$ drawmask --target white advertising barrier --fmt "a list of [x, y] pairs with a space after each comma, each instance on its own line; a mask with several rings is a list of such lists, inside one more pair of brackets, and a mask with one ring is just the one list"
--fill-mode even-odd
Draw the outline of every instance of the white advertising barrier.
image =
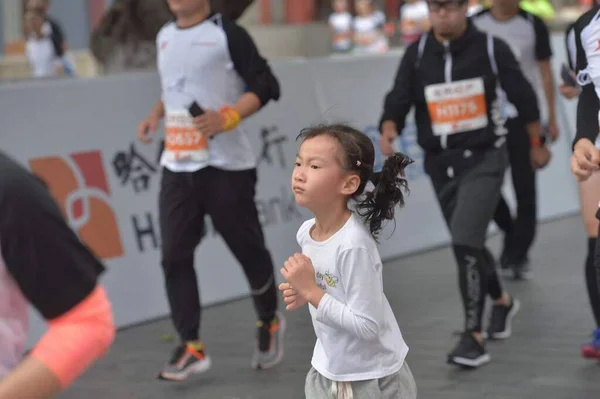
[[[2, 148], [45, 178], [76, 231], [104, 260], [108, 268], [103, 280], [113, 304], [117, 324], [121, 327], [167, 315], [168, 309], [160, 263], [160, 242], [157, 206], [160, 170], [157, 164], [158, 143], [146, 146], [135, 141], [136, 128], [160, 96], [156, 74], [128, 74], [97, 79], [31, 82], [0, 88], [0, 113], [3, 121]], [[245, 123], [260, 162], [257, 204], [279, 280], [279, 267], [287, 257], [298, 249], [295, 236], [300, 223], [311, 215], [295, 205], [290, 189], [290, 178], [297, 149], [294, 139], [303, 127], [325, 121], [349, 122], [362, 129], [376, 141], [379, 135], [376, 128], [385, 95], [393, 80], [401, 53], [392, 53], [376, 57], [345, 58], [281, 62], [272, 64], [282, 86], [282, 100], [270, 104]], [[428, 179], [423, 173], [422, 152], [417, 145], [414, 124], [409, 123], [398, 143], [400, 149], [417, 161], [407, 170], [411, 190], [406, 208], [397, 214], [395, 235], [391, 222], [381, 236], [382, 257], [386, 259], [448, 242], [449, 237]], [[208, 224], [208, 232], [195, 257], [203, 305], [248, 295], [248, 287], [241, 269], [222, 241]], [[575, 186], [568, 172], [569, 139], [563, 138], [553, 146], [554, 158], [552, 165], [540, 174], [540, 212], [543, 219], [562, 215], [578, 209]], [[30, 344], [43, 332], [43, 323], [34, 315]], [[376, 145], [378, 166], [383, 160]], [[557, 58], [563, 49], [556, 47]]]
[[[49, 82], [33, 82], [0, 89], [0, 107], [4, 123], [0, 137], [3, 149], [31, 168], [46, 180], [78, 233], [104, 260], [109, 271], [102, 278], [114, 307], [116, 322], [120, 327], [169, 314], [160, 264], [160, 241], [157, 206], [160, 172], [157, 162], [158, 143], [146, 146], [136, 141], [136, 126], [146, 115], [159, 97], [158, 79], [154, 74], [134, 74], [92, 80]], [[295, 138], [304, 125], [317, 123], [320, 117], [314, 100], [313, 87], [304, 83], [311, 80], [305, 64], [287, 63], [276, 67], [284, 95], [279, 103], [270, 104], [246, 124], [254, 144], [255, 154], [260, 157], [257, 205], [278, 278], [280, 265], [297, 250], [296, 230], [309, 215], [295, 204], [290, 187], [290, 178], [296, 154]], [[242, 270], [221, 239], [209, 226], [207, 235], [196, 253], [196, 266], [202, 302], [209, 304], [247, 295], [248, 287]], [[38, 316], [33, 316], [30, 344], [34, 342], [45, 329]]]

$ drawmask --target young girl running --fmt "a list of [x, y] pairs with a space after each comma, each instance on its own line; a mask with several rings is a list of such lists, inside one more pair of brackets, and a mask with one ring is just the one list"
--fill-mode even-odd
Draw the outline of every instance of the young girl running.
[[[399, 153], [387, 159], [380, 174], [373, 175], [374, 147], [369, 137], [352, 128], [342, 124], [305, 129], [299, 136], [302, 140], [291, 182], [296, 202], [311, 211], [316, 216], [302, 225], [296, 235], [303, 254], [295, 254], [286, 261], [281, 271], [287, 282], [280, 285], [288, 311], [297, 309], [308, 303], [317, 339], [312, 360], [312, 367], [307, 376], [305, 389], [306, 399], [335, 398], [380, 398], [409, 399], [416, 398], [416, 384], [405, 358], [408, 350], [389, 303], [383, 291], [382, 264], [375, 241], [384, 221], [393, 219], [395, 205], [404, 206], [403, 188], [408, 188], [403, 171], [413, 161]], [[374, 191], [364, 192], [369, 180], [374, 180]], [[355, 212], [348, 208], [350, 199], [356, 202]]]

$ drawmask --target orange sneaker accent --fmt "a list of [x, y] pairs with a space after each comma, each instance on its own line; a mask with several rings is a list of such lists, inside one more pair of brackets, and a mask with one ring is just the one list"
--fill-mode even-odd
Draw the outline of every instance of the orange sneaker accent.
[[190, 345], [187, 345], [186, 348], [186, 353], [187, 353], [199, 359], [199, 360], [203, 360], [205, 359], [205, 355], [204, 352], [197, 349]]
[[271, 323], [269, 328], [269, 332], [272, 334], [273, 334], [278, 331], [280, 327], [280, 323], [278, 319], [274, 319]]

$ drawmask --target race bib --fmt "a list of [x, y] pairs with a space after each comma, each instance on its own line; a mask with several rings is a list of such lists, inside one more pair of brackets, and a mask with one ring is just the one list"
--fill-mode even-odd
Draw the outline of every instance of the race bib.
[[483, 128], [488, 125], [488, 120], [484, 86], [482, 78], [475, 78], [453, 82], [430, 85], [425, 88], [425, 96], [430, 117], [432, 128], [434, 135], [449, 135]]
[[193, 125], [193, 119], [187, 111], [169, 111], [166, 116], [165, 139], [165, 160], [172, 162], [192, 161], [199, 162], [206, 162], [209, 158], [209, 152], [206, 137]]

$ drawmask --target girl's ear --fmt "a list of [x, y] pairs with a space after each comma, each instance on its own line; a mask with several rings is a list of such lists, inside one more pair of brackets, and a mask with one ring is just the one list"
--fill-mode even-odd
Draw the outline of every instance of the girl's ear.
[[345, 195], [346, 196], [351, 196], [355, 194], [357, 190], [360, 185], [360, 177], [356, 174], [351, 174], [346, 177], [343, 185], [341, 194]]

